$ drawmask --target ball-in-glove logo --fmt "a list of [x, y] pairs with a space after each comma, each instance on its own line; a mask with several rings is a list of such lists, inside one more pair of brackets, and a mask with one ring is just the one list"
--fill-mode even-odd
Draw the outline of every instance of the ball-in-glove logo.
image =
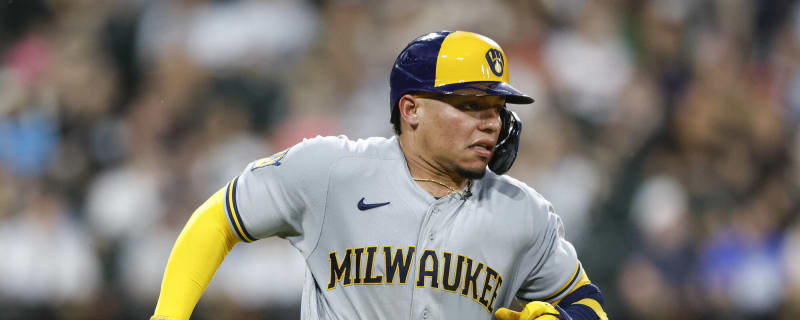
[[504, 71], [504, 58], [502, 53], [500, 50], [492, 48], [487, 51], [485, 56], [488, 63], [492, 72], [497, 76], [502, 76]]

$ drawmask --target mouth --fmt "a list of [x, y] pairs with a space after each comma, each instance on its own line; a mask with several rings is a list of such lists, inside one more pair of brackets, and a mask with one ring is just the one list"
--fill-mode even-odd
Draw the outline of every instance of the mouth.
[[476, 153], [482, 158], [484, 158], [488, 160], [491, 156], [495, 146], [491, 140], [487, 139], [482, 139], [477, 141], [467, 148], [471, 150]]

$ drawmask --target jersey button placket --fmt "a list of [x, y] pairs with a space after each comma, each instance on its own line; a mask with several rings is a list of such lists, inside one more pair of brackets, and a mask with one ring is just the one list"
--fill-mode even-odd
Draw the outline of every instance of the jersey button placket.
[[[433, 216], [437, 216], [440, 211], [440, 209], [438, 205], [434, 205], [432, 209], [431, 208], [431, 212]], [[434, 241], [434, 232], [432, 229], [428, 234], [428, 238], [430, 241]]]

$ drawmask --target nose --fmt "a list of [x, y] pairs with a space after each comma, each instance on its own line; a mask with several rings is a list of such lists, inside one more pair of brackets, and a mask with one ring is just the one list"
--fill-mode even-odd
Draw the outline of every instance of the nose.
[[480, 118], [479, 130], [489, 132], [491, 133], [499, 131], [501, 128], [500, 110], [497, 108], [488, 108], [490, 109], [483, 110], [480, 114], [479, 120]]

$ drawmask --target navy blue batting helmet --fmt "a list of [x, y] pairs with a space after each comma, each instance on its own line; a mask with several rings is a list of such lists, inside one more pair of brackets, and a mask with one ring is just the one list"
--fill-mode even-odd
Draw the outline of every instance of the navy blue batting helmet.
[[[528, 104], [535, 101], [509, 84], [508, 60], [499, 45], [488, 37], [474, 33], [463, 31], [439, 31], [420, 36], [408, 44], [397, 57], [390, 75], [390, 111], [392, 123], [399, 122], [397, 108], [398, 100], [405, 94], [415, 92], [428, 92], [452, 95], [479, 96], [504, 96], [506, 103], [519, 104]], [[489, 163], [490, 169], [499, 175], [509, 170], [516, 157], [521, 129], [521, 122], [516, 114], [504, 107], [501, 113], [502, 127], [495, 153]]]

